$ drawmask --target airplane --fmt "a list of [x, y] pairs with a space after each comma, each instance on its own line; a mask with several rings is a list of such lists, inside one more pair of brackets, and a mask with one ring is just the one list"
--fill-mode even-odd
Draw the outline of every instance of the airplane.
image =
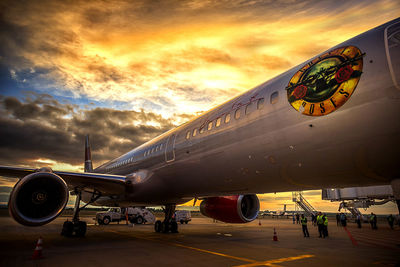
[[[62, 233], [66, 236], [85, 236], [87, 223], [79, 220], [79, 212], [88, 205], [111, 206], [165, 206], [164, 221], [158, 220], [154, 227], [156, 232], [178, 232], [177, 223], [172, 219], [176, 205], [184, 203], [191, 199], [201, 199], [200, 210], [206, 216], [228, 223], [246, 223], [256, 219], [260, 205], [256, 193], [264, 193], [358, 186], [391, 185], [400, 211], [400, 118], [400, 17], [340, 44], [264, 83], [145, 143], [121, 156], [93, 169], [90, 152], [89, 137], [85, 138], [85, 173], [57, 171], [47, 167], [38, 169], [7, 166], [0, 166], [0, 175], [20, 178], [10, 194], [8, 205], [11, 216], [21, 225], [38, 226], [51, 222], [63, 211], [68, 201], [69, 192], [76, 196], [73, 220], [64, 223]], [[81, 200], [86, 204], [80, 207]]]

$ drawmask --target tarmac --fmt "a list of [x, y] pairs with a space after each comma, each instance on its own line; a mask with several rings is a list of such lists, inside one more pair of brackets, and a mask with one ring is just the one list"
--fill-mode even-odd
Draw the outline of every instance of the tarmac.
[[[60, 217], [51, 223], [41, 227], [28, 227], [19, 225], [9, 217], [4, 216], [0, 218], [0, 266], [108, 266], [271, 266], [400, 266], [400, 229], [397, 225], [393, 231], [384, 223], [378, 225], [379, 230], [372, 230], [368, 224], [363, 224], [363, 229], [358, 229], [354, 223], [349, 223], [346, 228], [336, 226], [336, 221], [330, 220], [329, 237], [324, 239], [318, 237], [317, 228], [309, 224], [310, 238], [304, 238], [299, 224], [293, 224], [291, 219], [278, 219], [266, 218], [246, 224], [224, 224], [205, 217], [193, 218], [189, 224], [179, 225], [179, 233], [175, 234], [154, 233], [153, 225], [127, 225], [123, 222], [119, 224], [113, 223], [109, 225], [95, 225], [91, 215], [80, 218], [88, 222], [88, 230], [85, 238], [66, 238], [60, 235], [61, 226], [67, 217]], [[31, 260], [39, 236], [43, 238], [42, 260]], [[276, 228], [278, 241], [273, 241], [274, 228]]]

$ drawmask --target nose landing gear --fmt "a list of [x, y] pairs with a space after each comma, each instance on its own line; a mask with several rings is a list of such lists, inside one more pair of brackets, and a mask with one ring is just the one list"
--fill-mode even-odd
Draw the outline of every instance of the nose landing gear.
[[164, 208], [165, 217], [164, 221], [157, 220], [155, 223], [155, 232], [159, 232], [166, 233], [170, 232], [173, 233], [178, 233], [178, 225], [173, 215], [174, 215], [175, 211], [176, 205], [172, 204], [168, 205], [166, 205], [165, 210]]

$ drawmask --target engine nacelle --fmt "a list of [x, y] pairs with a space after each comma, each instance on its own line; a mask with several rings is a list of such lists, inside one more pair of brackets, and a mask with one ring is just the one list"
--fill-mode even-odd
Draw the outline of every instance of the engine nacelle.
[[226, 196], [222, 197], [213, 197], [207, 198], [203, 200], [200, 206], [200, 210], [203, 215], [223, 222], [232, 223], [245, 223], [250, 222], [256, 219], [259, 211], [259, 200], [257, 196], [253, 194], [249, 195]]
[[10, 195], [8, 206], [10, 215], [18, 222], [23, 225], [30, 226], [39, 226], [48, 223], [56, 218], [63, 210], [68, 202], [69, 194], [67, 185], [61, 177], [51, 172], [50, 168], [44, 168], [37, 172], [26, 176], [19, 181], [14, 187]]

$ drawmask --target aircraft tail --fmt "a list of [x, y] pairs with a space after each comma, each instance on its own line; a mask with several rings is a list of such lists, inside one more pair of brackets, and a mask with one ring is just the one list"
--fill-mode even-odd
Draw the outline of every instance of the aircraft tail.
[[84, 168], [84, 172], [93, 172], [93, 168], [91, 154], [91, 150], [89, 140], [89, 135], [86, 135], [85, 142], [85, 157]]

